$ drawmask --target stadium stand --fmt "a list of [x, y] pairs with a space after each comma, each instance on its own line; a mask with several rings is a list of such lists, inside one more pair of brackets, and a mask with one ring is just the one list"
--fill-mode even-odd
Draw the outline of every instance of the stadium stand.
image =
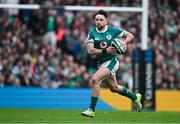
[[[72, 11], [52, 10], [20, 10], [14, 11], [6, 9], [1, 9], [0, 12], [0, 69], [0, 87], [11, 86], [30, 86], [54, 88], [65, 87], [88, 87], [88, 80], [94, 71], [95, 69], [94, 57], [88, 55], [85, 46], [85, 41], [88, 30], [93, 23], [93, 12]], [[149, 36], [148, 44], [149, 48], [154, 49], [156, 54], [156, 89], [180, 89], [180, 24], [178, 19], [180, 16], [180, 0], [164, 0], [154, 1], [154, 0], [150, 2], [149, 17]], [[133, 50], [140, 47], [140, 38], [141, 26], [139, 22], [141, 22], [141, 14], [137, 13], [121, 13], [109, 13], [110, 18], [109, 23], [113, 25], [121, 27], [131, 32], [135, 35], [134, 41], [128, 45], [128, 52], [124, 55], [119, 55], [120, 63], [120, 68], [117, 75], [119, 81], [131, 89], [132, 87], [132, 56]], [[32, 0], [28, 1], [24, 0], [16, 1], [25, 4], [37, 4], [53, 6], [60, 5], [77, 5], [108, 6], [141, 6], [141, 0], [98, 0], [94, 1], [84, 0], [56, 0], [52, 1], [48, 0]]]

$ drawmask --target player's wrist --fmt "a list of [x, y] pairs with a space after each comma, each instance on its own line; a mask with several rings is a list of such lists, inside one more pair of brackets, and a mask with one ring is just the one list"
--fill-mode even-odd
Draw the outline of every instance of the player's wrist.
[[107, 49], [105, 48], [106, 49], [102, 49], [102, 53], [105, 54], [107, 53]]
[[125, 45], [127, 45], [129, 41], [125, 40], [124, 40], [121, 42]]

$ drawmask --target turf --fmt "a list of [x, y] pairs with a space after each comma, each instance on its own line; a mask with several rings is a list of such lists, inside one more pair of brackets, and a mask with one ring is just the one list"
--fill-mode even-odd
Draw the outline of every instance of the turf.
[[95, 116], [94, 118], [90, 118], [86, 117], [80, 115], [81, 110], [53, 110], [33, 109], [0, 109], [0, 123], [81, 123], [79, 124], [88, 123], [99, 123], [97, 124], [104, 123], [153, 123], [180, 123], [180, 113], [176, 112], [140, 112], [142, 113], [137, 112], [133, 112], [115, 111], [97, 111]]

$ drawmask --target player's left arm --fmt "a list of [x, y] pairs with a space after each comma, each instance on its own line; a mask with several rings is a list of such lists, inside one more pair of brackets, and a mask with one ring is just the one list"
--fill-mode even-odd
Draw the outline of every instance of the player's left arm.
[[133, 40], [134, 39], [134, 35], [131, 33], [127, 31], [124, 31], [124, 37], [123, 35], [124, 40], [123, 41], [127, 44]]
[[127, 47], [127, 44], [133, 40], [134, 39], [134, 35], [131, 33], [127, 31], [120, 28], [116, 28], [115, 30], [117, 33], [117, 38], [120, 38], [120, 42], [122, 45], [122, 47], [120, 47], [124, 50], [122, 51], [126, 51]]

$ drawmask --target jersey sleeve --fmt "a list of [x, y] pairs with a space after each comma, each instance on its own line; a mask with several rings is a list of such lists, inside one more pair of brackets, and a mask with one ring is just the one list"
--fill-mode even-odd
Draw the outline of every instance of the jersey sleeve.
[[125, 30], [124, 30], [120, 28], [116, 27], [115, 26], [114, 31], [118, 37], [123, 38], [125, 37]]
[[91, 29], [88, 33], [86, 41], [86, 43], [94, 43], [94, 38], [92, 34], [92, 33]]

